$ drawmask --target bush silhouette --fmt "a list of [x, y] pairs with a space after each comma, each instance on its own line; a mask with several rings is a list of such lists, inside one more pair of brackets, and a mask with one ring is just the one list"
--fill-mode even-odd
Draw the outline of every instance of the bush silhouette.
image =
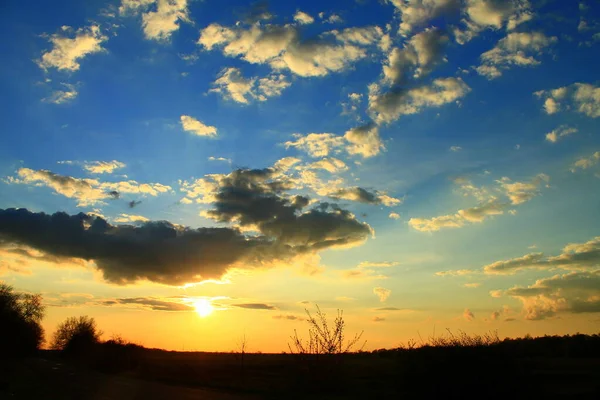
[[61, 350], [65, 356], [79, 356], [88, 355], [96, 346], [99, 342], [102, 332], [98, 330], [94, 319], [87, 316], [82, 316], [78, 317], [72, 317], [68, 318], [58, 326], [53, 336], [51, 347], [54, 350]]
[[44, 331], [40, 324], [44, 314], [44, 307], [42, 304], [42, 296], [35, 294], [30, 294], [18, 293], [14, 291], [13, 287], [4, 283], [0, 283], [0, 356], [11, 357], [29, 355], [36, 351], [44, 341]]

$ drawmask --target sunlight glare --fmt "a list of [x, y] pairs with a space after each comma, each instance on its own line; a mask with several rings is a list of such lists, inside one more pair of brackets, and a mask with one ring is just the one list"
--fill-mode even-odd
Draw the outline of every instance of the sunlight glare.
[[213, 307], [209, 301], [205, 299], [200, 299], [196, 301], [195, 300], [194, 306], [197, 314], [201, 317], [205, 317], [209, 315], [213, 312]]

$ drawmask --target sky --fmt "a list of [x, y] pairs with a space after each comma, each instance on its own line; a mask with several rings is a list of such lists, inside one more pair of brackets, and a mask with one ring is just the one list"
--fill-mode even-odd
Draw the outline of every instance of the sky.
[[349, 334], [363, 331], [367, 349], [388, 348], [450, 330], [479, 334], [496, 330], [500, 337], [598, 332], [600, 325], [600, 118], [600, 5], [599, 1], [517, 0], [369, 0], [319, 1], [109, 0], [35, 2], [8, 0], [0, 4], [0, 92], [0, 279], [22, 291], [42, 293], [48, 311], [43, 324], [48, 335], [68, 316], [94, 316], [107, 339], [116, 334], [145, 346], [179, 350], [232, 351], [245, 335], [249, 351], [278, 352], [287, 350], [290, 334], [306, 332], [305, 311], [320, 308], [331, 318], [342, 309]]

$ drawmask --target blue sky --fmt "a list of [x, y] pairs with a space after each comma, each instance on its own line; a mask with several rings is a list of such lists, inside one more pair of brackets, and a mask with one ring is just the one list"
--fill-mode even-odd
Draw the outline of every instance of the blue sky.
[[[201, 297], [211, 299], [221, 314], [261, 318], [264, 324], [294, 324], [308, 301], [355, 315], [354, 325], [371, 333], [373, 342], [385, 346], [438, 323], [476, 331], [496, 329], [507, 335], [597, 330], [600, 307], [600, 240], [598, 236], [600, 77], [600, 5], [594, 1], [510, 0], [456, 0], [289, 2], [125, 0], [117, 1], [58, 1], [46, 4], [10, 1], [1, 6], [0, 78], [2, 125], [0, 204], [0, 275], [19, 288], [48, 294], [49, 328], [68, 312], [86, 312], [116, 326], [120, 314], [136, 310], [149, 322], [157, 314], [152, 301], [186, 305]], [[68, 225], [53, 224], [45, 238], [14, 226], [14, 218], [39, 218], [57, 212], [66, 212], [85, 233], [95, 219], [110, 224], [100, 240], [126, 237], [123, 254], [110, 254], [68, 238]], [[188, 239], [192, 229], [216, 227], [261, 248], [267, 240], [270, 247], [259, 254], [238, 244], [228, 250], [219, 237]], [[140, 258], [129, 234], [156, 251], [157, 266]], [[241, 328], [226, 317], [219, 323], [215, 316], [210, 324], [234, 336]], [[177, 255], [159, 232], [159, 227], [177, 236]], [[182, 296], [182, 285], [210, 279], [228, 283], [196, 285]], [[151, 343], [169, 348], [170, 341], [157, 335]], [[65, 274], [82, 277], [65, 286]], [[411, 310], [404, 318], [392, 309]], [[259, 304], [266, 307], [239, 307], [235, 304]], [[14, 208], [28, 211], [16, 216]]]

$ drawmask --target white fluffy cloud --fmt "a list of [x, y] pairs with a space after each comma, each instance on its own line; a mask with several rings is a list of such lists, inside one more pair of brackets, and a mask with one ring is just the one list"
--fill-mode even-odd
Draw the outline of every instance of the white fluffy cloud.
[[147, 218], [139, 215], [133, 215], [121, 213], [118, 217], [113, 220], [116, 222], [121, 223], [142, 222], [146, 222], [151, 221]]
[[494, 79], [502, 75], [502, 71], [510, 68], [513, 66], [537, 66], [541, 63], [535, 56], [542, 54], [545, 49], [558, 41], [556, 37], [549, 37], [540, 32], [533, 32], [529, 33], [523, 32], [514, 32], [508, 34], [505, 38], [501, 39], [494, 48], [486, 52], [481, 55], [481, 65], [475, 68], [479, 74], [485, 76], [489, 79]]
[[290, 82], [286, 80], [285, 76], [281, 74], [271, 74], [270, 76], [258, 79], [257, 77], [245, 78], [242, 74], [241, 70], [233, 67], [225, 68], [221, 71], [210, 92], [218, 93], [225, 98], [243, 104], [249, 104], [252, 100], [265, 101], [269, 98], [279, 96], [285, 88], [290, 87]]
[[78, 202], [77, 206], [81, 207], [93, 205], [108, 199], [117, 199], [122, 193], [133, 194], [144, 194], [154, 196], [171, 191], [171, 187], [157, 183], [139, 183], [133, 180], [114, 182], [101, 182], [96, 179], [76, 178], [68, 176], [63, 176], [47, 170], [34, 170], [27, 168], [20, 168], [17, 172], [17, 177], [11, 177], [7, 178], [6, 182], [16, 184], [28, 184], [36, 186], [45, 186], [66, 197], [76, 199]]
[[125, 164], [116, 160], [110, 161], [91, 161], [83, 163], [83, 168], [90, 173], [97, 174], [112, 173], [114, 170], [126, 167]]
[[583, 270], [594, 270], [600, 267], [600, 237], [596, 237], [584, 243], [573, 243], [567, 244], [559, 255], [555, 256], [545, 256], [541, 253], [531, 253], [524, 256], [511, 259], [498, 261], [483, 267], [483, 271], [487, 274], [493, 274], [497, 275], [506, 274], [513, 274], [516, 272], [527, 269], [553, 269], [558, 268], [572, 271]]
[[348, 68], [351, 64], [367, 56], [366, 47], [377, 44], [383, 33], [379, 27], [351, 28], [341, 31], [333, 31], [324, 33], [320, 39], [311, 41], [301, 41], [297, 26], [291, 25], [262, 25], [258, 23], [248, 27], [238, 26], [230, 28], [216, 24], [212, 24], [201, 30], [198, 44], [208, 50], [212, 50], [216, 47], [220, 48], [224, 55], [231, 57], [238, 57], [247, 62], [255, 64], [268, 64], [272, 69], [277, 71], [288, 70], [297, 75], [305, 77], [322, 76]]
[[391, 219], [397, 220], [401, 218], [400, 214], [399, 214], [395, 212], [391, 212], [388, 217]]
[[581, 157], [573, 164], [571, 168], [571, 172], [575, 173], [579, 169], [583, 170], [591, 168], [600, 163], [600, 150], [587, 157]]
[[216, 127], [212, 126], [206, 125], [202, 122], [190, 116], [185, 115], [181, 115], [180, 120], [183, 130], [192, 134], [199, 136], [216, 137], [217, 135], [217, 131]]
[[62, 90], [57, 90], [53, 91], [49, 97], [43, 99], [44, 103], [45, 102], [56, 104], [62, 104], [67, 103], [73, 101], [77, 97], [78, 93], [76, 86], [68, 83], [60, 83], [65, 88]]
[[539, 187], [543, 184], [549, 182], [549, 177], [545, 174], [539, 174], [528, 182], [512, 182], [508, 177], [504, 177], [497, 181], [505, 192], [506, 196], [510, 199], [512, 205], [516, 205], [524, 203], [530, 200], [539, 194]]
[[539, 320], [555, 316], [561, 313], [600, 313], [600, 270], [586, 272], [574, 272], [562, 275], [556, 275], [552, 277], [538, 280], [533, 285], [526, 287], [514, 287], [505, 291], [504, 294], [522, 301], [524, 317], [529, 320]]
[[143, 30], [147, 39], [156, 40], [168, 40], [174, 32], [178, 30], [180, 21], [189, 22], [188, 11], [187, 6], [188, 0], [122, 0], [118, 11], [123, 15], [130, 13], [135, 14], [141, 13]]
[[514, 30], [517, 26], [530, 20], [534, 17], [528, 0], [466, 0], [464, 12], [465, 17], [461, 20], [463, 28], [455, 27], [454, 32], [456, 40], [459, 44], [463, 44], [469, 41], [479, 34], [483, 29], [500, 29], [505, 26], [508, 31]]
[[427, 29], [411, 37], [407, 42], [403, 48], [394, 48], [388, 55], [383, 67], [384, 83], [392, 85], [396, 85], [405, 82], [406, 79], [412, 76], [416, 78], [429, 74], [434, 67], [444, 59], [443, 51], [449, 40], [448, 36], [442, 31], [436, 28], [427, 28]]
[[408, 34], [416, 28], [427, 25], [430, 20], [446, 15], [454, 14], [458, 14], [461, 4], [460, 0], [415, 0], [411, 1], [399, 0], [387, 0], [396, 7], [401, 16], [400, 33], [404, 35]]
[[546, 140], [552, 143], [555, 143], [560, 139], [564, 137], [578, 132], [578, 129], [564, 125], [562, 125], [557, 128], [546, 134], [545, 137]]
[[[75, 71], [79, 70], [81, 60], [90, 54], [97, 53], [103, 51], [102, 43], [109, 38], [103, 35], [98, 25], [92, 25], [89, 27], [81, 28], [74, 32], [74, 38], [63, 36], [72, 32], [70, 27], [64, 26], [61, 34], [52, 34], [49, 39], [53, 46], [52, 50], [43, 54], [37, 65], [44, 69], [53, 68], [60, 70]], [[70, 95], [66, 94], [67, 98]]]
[[347, 150], [350, 155], [360, 155], [364, 158], [368, 158], [377, 155], [381, 150], [385, 148], [379, 136], [379, 128], [374, 124], [367, 124], [362, 126], [356, 127], [349, 130], [344, 134], [344, 138], [348, 143]]
[[391, 294], [391, 290], [381, 287], [376, 287], [373, 289], [373, 293], [379, 298], [380, 302], [384, 302], [388, 299]]
[[434, 80], [431, 84], [418, 86], [406, 89], [395, 89], [382, 94], [380, 87], [373, 83], [369, 88], [369, 110], [373, 115], [374, 119], [379, 123], [388, 123], [396, 120], [403, 115], [407, 115], [419, 113], [425, 108], [440, 107], [449, 103], [455, 102], [471, 91], [470, 87], [463, 82], [461, 78], [439, 78]]
[[314, 22], [314, 18], [310, 15], [306, 13], [299, 10], [298, 10], [294, 16], [294, 20], [299, 23], [302, 24], [311, 24]]
[[550, 90], [544, 90], [533, 93], [539, 98], [544, 99], [544, 111], [548, 114], [554, 114], [562, 110], [573, 110], [592, 118], [596, 118], [600, 117], [600, 88], [586, 83], [576, 83], [566, 87], [562, 87]]
[[[459, 191], [465, 195], [471, 195], [478, 199], [480, 204], [476, 206], [459, 210], [454, 213], [430, 218], [410, 218], [409, 225], [418, 231], [427, 232], [434, 232], [446, 228], [458, 228], [463, 227], [471, 223], [480, 223], [492, 216], [504, 214], [511, 206], [521, 204], [527, 202], [540, 193], [539, 187], [550, 180], [546, 174], [539, 174], [530, 181], [520, 182], [513, 182], [509, 178], [505, 177], [495, 182], [498, 184], [494, 194], [483, 188], [476, 187], [469, 182], [463, 179], [458, 179], [454, 182], [459, 185]], [[506, 200], [501, 200], [495, 195], [501, 195], [507, 198]]]
[[305, 152], [312, 157], [325, 157], [332, 153], [339, 152], [344, 143], [344, 139], [343, 138], [332, 133], [310, 133], [306, 135], [298, 134], [299, 133], [293, 135], [296, 140], [294, 141], [288, 141], [283, 144], [287, 148], [294, 147]]

